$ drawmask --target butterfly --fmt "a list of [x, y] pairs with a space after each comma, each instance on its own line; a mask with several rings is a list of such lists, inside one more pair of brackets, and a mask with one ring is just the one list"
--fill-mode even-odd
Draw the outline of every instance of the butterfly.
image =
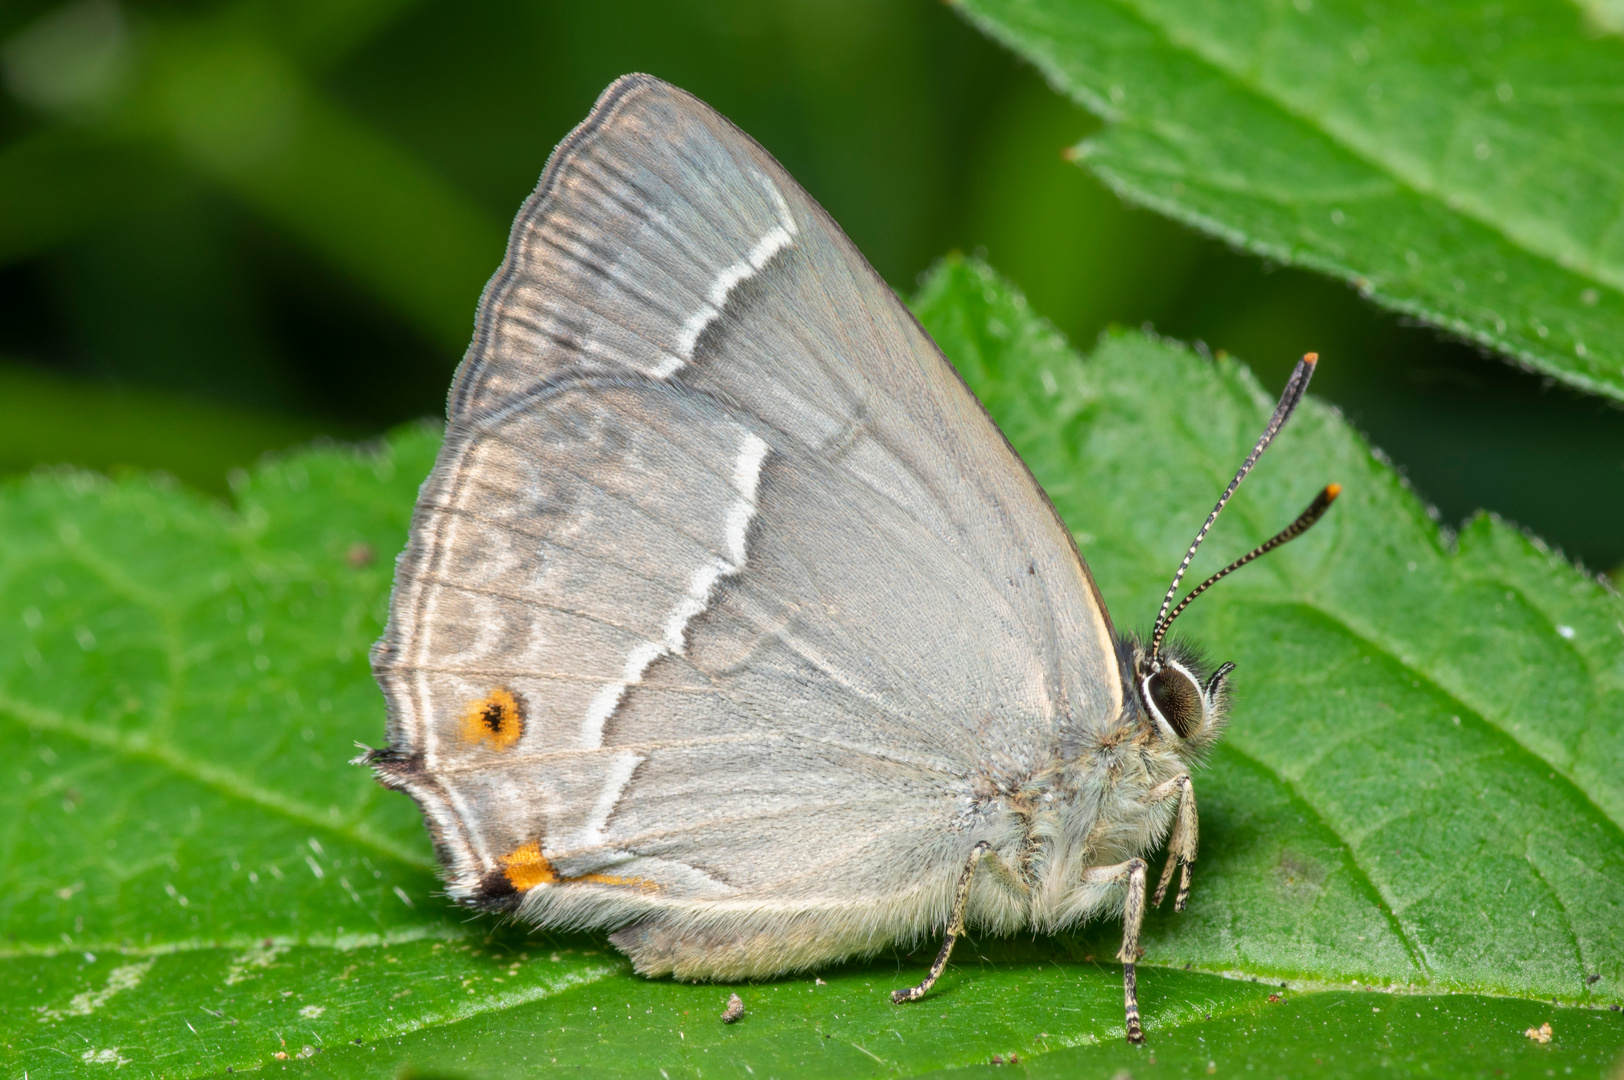
[[[899, 1004], [926, 994], [968, 922], [993, 932], [1057, 930], [1106, 912], [1122, 916], [1127, 1038], [1143, 1039], [1134, 983], [1150, 853], [1170, 834], [1168, 862], [1149, 903], [1160, 904], [1176, 872], [1182, 910], [1198, 845], [1192, 770], [1222, 732], [1230, 663], [1211, 670], [1165, 638], [1186, 556], [1148, 640], [1117, 633], [1075, 543], [1032, 475], [931, 340], [832, 220], [764, 149], [696, 97], [646, 75], [618, 79], [552, 155], [479, 305], [475, 337], [450, 391], [445, 442], [419, 496], [373, 667], [388, 704], [388, 745], [358, 758], [422, 808], [451, 899], [545, 927], [605, 930], [641, 974], [689, 979], [760, 979], [943, 933], [943, 947], [922, 983], [892, 995]], [[1267, 431], [1223, 497], [1226, 501], [1301, 398], [1316, 360], [1300, 362]], [[1290, 528], [1206, 583], [1309, 527], [1336, 495], [1329, 487]]]

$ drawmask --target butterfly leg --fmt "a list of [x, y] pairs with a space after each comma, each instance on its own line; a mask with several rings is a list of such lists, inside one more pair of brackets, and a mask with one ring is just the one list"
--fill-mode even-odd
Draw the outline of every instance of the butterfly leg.
[[891, 995], [894, 1003], [898, 1004], [918, 1000], [930, 990], [945, 968], [957, 938], [963, 931], [966, 910], [972, 876], [981, 859], [990, 849], [990, 845], [983, 840], [975, 846], [956, 886], [953, 909], [942, 946], [925, 979], [914, 987], [904, 990], [894, 990]]
[[1136, 964], [1140, 954], [1139, 941], [1144, 914], [1147, 885], [1146, 862], [1140, 858], [1133, 858], [1112, 866], [1093, 867], [1083, 871], [1083, 881], [1090, 883], [1112, 883], [1126, 879], [1127, 887], [1123, 912], [1123, 941], [1117, 957], [1123, 966], [1126, 1024], [1126, 1037], [1130, 1043], [1142, 1043], [1144, 1039], [1137, 999]]
[[1170, 798], [1178, 798], [1177, 814], [1168, 846], [1168, 858], [1158, 885], [1150, 902], [1152, 907], [1159, 907], [1164, 899], [1176, 866], [1180, 873], [1180, 882], [1175, 901], [1175, 911], [1183, 911], [1186, 907], [1191, 886], [1191, 868], [1196, 860], [1198, 831], [1198, 820], [1196, 802], [1189, 774], [1182, 774], [1157, 787], [1147, 796], [1146, 801], [1155, 805]]

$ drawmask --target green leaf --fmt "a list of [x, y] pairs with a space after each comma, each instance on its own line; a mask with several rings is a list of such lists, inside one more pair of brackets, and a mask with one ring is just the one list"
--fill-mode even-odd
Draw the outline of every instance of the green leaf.
[[[1547, 1068], [1596, 1075], [1624, 1047], [1624, 604], [1536, 543], [1490, 520], [1474, 522], [1456, 544], [1332, 411], [1310, 400], [1216, 528], [1197, 575], [1294, 515], [1325, 479], [1345, 484], [1345, 494], [1316, 532], [1223, 585], [1188, 615], [1189, 634], [1239, 665], [1233, 730], [1198, 780], [1204, 843], [1190, 910], [1154, 914], [1148, 926], [1141, 987], [1150, 1043], [1145, 1050], [1122, 1043], [1118, 927], [1113, 921], [1054, 939], [967, 940], [930, 998], [906, 1009], [884, 994], [919, 977], [929, 951], [735, 988], [644, 981], [600, 937], [531, 934], [469, 917], [437, 896], [427, 838], [410, 803], [346, 764], [354, 741], [378, 742], [383, 708], [366, 668], [417, 484], [432, 462], [437, 437], [425, 429], [392, 437], [376, 452], [320, 449], [267, 465], [243, 482], [230, 510], [171, 485], [77, 473], [37, 476], [0, 489], [0, 1059], [12, 1075], [200, 1076], [268, 1066], [321, 1075], [524, 1075], [558, 1064], [589, 1075], [916, 1075], [1017, 1054], [1039, 1076], [1165, 1065], [1278, 1074], [1388, 1075], [1426, 1069], [1545, 1076]], [[1240, 364], [1206, 361], [1168, 343], [1127, 334], [1107, 339], [1085, 363], [977, 263], [949, 262], [932, 275], [917, 311], [981, 394], [1076, 530], [1120, 625], [1148, 622], [1167, 574], [1271, 406]], [[718, 1018], [731, 988], [746, 1000], [741, 1023], [724, 1027]], [[1554, 1038], [1539, 1045], [1523, 1033], [1550, 1023]]]
[[1592, 32], [1576, 6], [1556, 0], [1513, 0], [1509, 3], [1377, 4], [1354, 0], [1269, 0], [956, 0], [973, 22], [1036, 64], [1055, 86], [1109, 122], [1107, 130], [1077, 147], [1080, 158], [1120, 194], [1274, 260], [1302, 265], [1347, 280], [1377, 302], [1488, 346], [1533, 369], [1593, 392], [1624, 399], [1624, 233], [1618, 177], [1624, 172], [1624, 98], [1618, 93], [1624, 41]]

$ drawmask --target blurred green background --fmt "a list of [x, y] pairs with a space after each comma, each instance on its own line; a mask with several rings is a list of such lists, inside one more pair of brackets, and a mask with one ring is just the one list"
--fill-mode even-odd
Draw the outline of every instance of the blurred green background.
[[892, 285], [906, 294], [933, 259], [951, 249], [982, 252], [1082, 347], [1109, 324], [1137, 325], [1244, 358], [1277, 390], [1299, 352], [1322, 353], [1316, 386], [1398, 464], [1448, 525], [1483, 507], [1517, 521], [1597, 570], [1624, 563], [1624, 414], [1372, 308], [1340, 284], [1264, 264], [1118, 200], [1061, 153], [1099, 125], [934, 0], [596, 0], [592, 4], [512, 0], [224, 0], [153, 2], [6, 0], [0, 21], [0, 470], [13, 473], [44, 463], [161, 468], [213, 493], [260, 454], [323, 436], [361, 440], [403, 421], [439, 413], [483, 283], [499, 262], [507, 226], [550, 151], [617, 74], [647, 70], [696, 92], [763, 142], [829, 210]]

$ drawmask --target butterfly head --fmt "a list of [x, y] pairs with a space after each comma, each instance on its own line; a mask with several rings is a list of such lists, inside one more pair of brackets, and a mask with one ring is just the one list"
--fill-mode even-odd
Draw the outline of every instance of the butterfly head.
[[1147, 646], [1135, 640], [1130, 645], [1134, 695], [1145, 726], [1180, 749], [1181, 757], [1201, 758], [1223, 731], [1227, 706], [1226, 679], [1236, 665], [1226, 662], [1213, 669], [1197, 650], [1180, 640], [1168, 642], [1159, 656], [1152, 655]]

